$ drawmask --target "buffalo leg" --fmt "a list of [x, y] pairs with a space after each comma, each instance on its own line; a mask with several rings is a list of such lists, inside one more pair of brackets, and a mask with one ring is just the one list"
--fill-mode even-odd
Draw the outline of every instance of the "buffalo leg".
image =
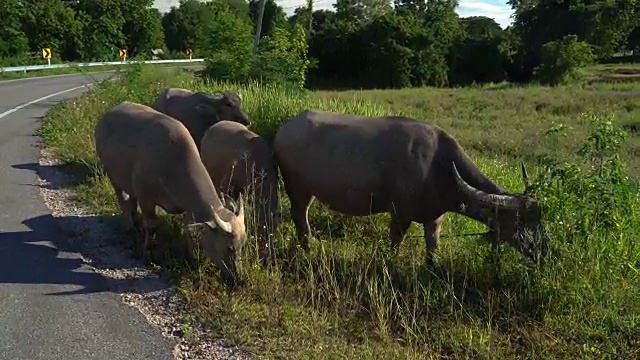
[[138, 203], [136, 198], [130, 194], [126, 194], [129, 198], [125, 199], [123, 190], [119, 187], [118, 187], [110, 176], [107, 176], [115, 192], [118, 203], [127, 223], [127, 227], [130, 229], [132, 228], [136, 231], [140, 229], [140, 219], [137, 210]]
[[426, 243], [426, 264], [430, 267], [434, 265], [435, 250], [436, 250], [442, 225], [442, 221], [444, 220], [444, 215], [440, 215], [439, 217], [434, 220], [423, 223], [425, 241]]
[[143, 253], [146, 260], [150, 260], [150, 252], [152, 248], [156, 245], [156, 233], [158, 220], [157, 219], [157, 215], [155, 211], [155, 204], [152, 202], [145, 202], [141, 201], [140, 204], [141, 209], [143, 218], [143, 224], [145, 231], [145, 235], [143, 249]]
[[290, 210], [292, 219], [296, 228], [298, 242], [306, 252], [309, 248], [309, 238], [311, 234], [310, 227], [308, 220], [308, 210], [312, 202], [312, 196], [304, 190], [301, 190], [302, 187], [292, 184], [292, 178], [285, 176], [283, 171], [283, 181], [285, 186], [285, 190], [290, 200], [291, 206], [291, 210]]
[[403, 239], [405, 234], [411, 225], [411, 221], [398, 216], [392, 215], [389, 225], [389, 237], [391, 244], [393, 252], [397, 253], [400, 245]]
[[311, 196], [300, 199], [299, 202], [294, 205], [294, 201], [291, 201], [292, 204], [291, 209], [291, 216], [294, 223], [296, 227], [298, 242], [305, 251], [309, 250], [309, 237], [311, 236], [311, 232], [309, 223], [308, 218], [308, 211], [311, 204]]

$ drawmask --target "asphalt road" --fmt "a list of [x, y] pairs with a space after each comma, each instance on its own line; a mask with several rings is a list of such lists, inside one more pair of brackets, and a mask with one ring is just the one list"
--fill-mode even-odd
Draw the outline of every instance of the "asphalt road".
[[40, 139], [34, 135], [43, 115], [61, 99], [77, 96], [87, 89], [84, 85], [94, 82], [91, 77], [104, 78], [112, 74], [102, 73], [89, 76], [80, 74], [0, 82], [0, 360], [72, 360], [79, 359], [114, 360], [173, 359], [171, 344], [136, 310], [122, 303], [116, 294], [109, 291], [105, 278], [82, 264], [80, 256], [60, 230], [40, 197], [36, 172], [39, 155], [38, 143]]

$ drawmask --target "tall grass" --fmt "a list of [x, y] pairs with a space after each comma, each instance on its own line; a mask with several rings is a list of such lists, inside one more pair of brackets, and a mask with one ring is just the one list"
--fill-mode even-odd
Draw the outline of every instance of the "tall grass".
[[[396, 257], [388, 250], [388, 215], [355, 218], [334, 213], [317, 203], [310, 210], [310, 221], [315, 236], [309, 252], [288, 253], [284, 250], [296, 233], [287, 213], [277, 234], [278, 262], [272, 269], [260, 268], [252, 222], [248, 224], [252, 234], [242, 261], [242, 274], [247, 281], [243, 288], [227, 294], [217, 276], [208, 275], [209, 264], [193, 266], [173, 261], [165, 263], [183, 297], [194, 307], [194, 314], [207, 321], [218, 334], [232, 339], [238, 344], [267, 358], [481, 358], [614, 358], [618, 356], [640, 357], [640, 249], [636, 243], [640, 233], [640, 190], [627, 176], [619, 154], [626, 136], [611, 120], [586, 113], [583, 118], [589, 131], [579, 151], [559, 157], [547, 156], [529, 166], [530, 176], [535, 173], [534, 189], [545, 210], [545, 220], [552, 235], [552, 251], [544, 266], [531, 266], [511, 248], [505, 248], [499, 271], [488, 260], [488, 246], [474, 238], [455, 235], [482, 231], [482, 225], [457, 215], [448, 215], [437, 252], [440, 266], [433, 272], [424, 267], [424, 242], [421, 229], [414, 225]], [[65, 102], [50, 112], [40, 132], [47, 146], [64, 161], [86, 163], [94, 172], [78, 189], [82, 200], [100, 212], [118, 212], [113, 192], [99, 170], [94, 150], [93, 127], [101, 114], [121, 100], [150, 104], [161, 89], [168, 85], [212, 92], [235, 88], [243, 94], [245, 109], [259, 133], [270, 140], [284, 120], [304, 109], [313, 108], [373, 116], [392, 113], [392, 104], [380, 105], [358, 95], [331, 97], [273, 85], [203, 82], [183, 73], [157, 73], [140, 69], [132, 71], [119, 83], [104, 82], [79, 100]], [[472, 153], [479, 167], [497, 182], [514, 191], [522, 190], [522, 181], [512, 160]], [[178, 220], [166, 216], [165, 230], [179, 238]], [[281, 205], [290, 206], [281, 186]], [[559, 126], [548, 135], [552, 137], [561, 133]], [[499, 283], [493, 276], [498, 271]]]

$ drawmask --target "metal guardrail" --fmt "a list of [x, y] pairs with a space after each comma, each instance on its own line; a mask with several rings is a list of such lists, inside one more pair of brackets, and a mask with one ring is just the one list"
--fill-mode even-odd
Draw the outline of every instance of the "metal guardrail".
[[40, 65], [19, 66], [13, 67], [0, 67], [0, 73], [7, 72], [15, 72], [24, 71], [22, 72], [37, 70], [43, 70], [60, 68], [81, 67], [108, 66], [106, 65], [121, 65], [144, 64], [153, 64], [176, 63], [204, 62], [205, 59], [200, 58], [198, 59], [186, 59], [164, 60], [127, 61], [100, 62], [80, 63], [66, 63], [62, 64]]

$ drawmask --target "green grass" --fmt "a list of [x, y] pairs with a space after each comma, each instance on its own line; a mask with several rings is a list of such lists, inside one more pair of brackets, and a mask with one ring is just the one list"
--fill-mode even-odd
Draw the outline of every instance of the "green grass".
[[[397, 257], [390, 255], [387, 242], [387, 214], [358, 218], [332, 213], [315, 201], [309, 215], [315, 238], [310, 253], [283, 254], [276, 267], [268, 271], [258, 265], [255, 237], [250, 235], [241, 265], [246, 286], [227, 294], [216, 275], [208, 275], [209, 265], [188, 266], [179, 259], [163, 263], [183, 298], [192, 306], [194, 315], [207, 322], [216, 333], [263, 358], [365, 358], [398, 359], [451, 358], [612, 359], [616, 356], [640, 357], [640, 246], [640, 193], [636, 185], [628, 180], [615, 154], [621, 153], [638, 176], [639, 163], [629, 152], [638, 150], [638, 135], [630, 133], [625, 144], [616, 125], [633, 123], [638, 117], [640, 103], [634, 89], [618, 89], [614, 83], [574, 87], [492, 87], [451, 90], [426, 89], [306, 93], [273, 85], [236, 85], [202, 81], [180, 71], [159, 74], [147, 69], [131, 72], [121, 83], [104, 82], [78, 100], [67, 101], [50, 111], [40, 132], [47, 146], [65, 162], [85, 164], [94, 173], [78, 187], [80, 199], [103, 214], [118, 212], [113, 191], [99, 170], [92, 137], [94, 124], [103, 112], [123, 99], [150, 104], [161, 89], [168, 85], [215, 92], [229, 87], [242, 91], [246, 109], [258, 132], [270, 139], [282, 122], [304, 108], [334, 109], [340, 112], [373, 115], [400, 113], [436, 123], [458, 138], [485, 173], [510, 190], [522, 191], [518, 160], [527, 159], [530, 176], [538, 175], [536, 192], [545, 209], [545, 219], [553, 235], [552, 256], [544, 267], [526, 265], [522, 257], [508, 247], [503, 253], [498, 285], [487, 245], [472, 237], [449, 237], [457, 234], [482, 231], [483, 225], [451, 213], [446, 220], [438, 250], [440, 269], [432, 273], [423, 266], [424, 242], [421, 229], [414, 224]], [[293, 238], [294, 228], [286, 210], [284, 222], [278, 230], [277, 247], [283, 250]], [[566, 135], [542, 136], [555, 123], [572, 127]], [[177, 218], [166, 217], [165, 231], [179, 239]], [[288, 198], [281, 191], [282, 207], [289, 208]], [[248, 222], [250, 234], [254, 233], [253, 223]], [[583, 149], [584, 143], [598, 146]]]

